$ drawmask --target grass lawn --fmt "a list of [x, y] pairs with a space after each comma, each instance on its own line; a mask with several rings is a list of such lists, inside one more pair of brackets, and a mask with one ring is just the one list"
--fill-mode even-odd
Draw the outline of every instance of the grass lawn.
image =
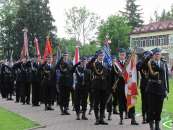
[[0, 130], [24, 130], [28, 128], [31, 128], [35, 126], [38, 126], [38, 124], [36, 124], [36, 123], [29, 120], [14, 113], [8, 111], [3, 108], [0, 108]]
[[166, 99], [164, 103], [164, 110], [173, 114], [173, 79], [171, 79], [170, 82], [170, 92], [168, 96], [168, 100]]

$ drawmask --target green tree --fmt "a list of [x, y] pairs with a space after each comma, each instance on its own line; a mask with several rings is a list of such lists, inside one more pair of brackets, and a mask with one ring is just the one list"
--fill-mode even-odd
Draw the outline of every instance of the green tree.
[[83, 46], [79, 49], [80, 53], [81, 58], [83, 56], [89, 56], [94, 55], [96, 51], [100, 49], [97, 45], [98, 44], [92, 43], [94, 44], [87, 44]]
[[14, 43], [16, 39], [15, 34], [15, 20], [17, 12], [17, 5], [16, 5], [14, 0], [7, 0], [1, 5], [0, 12], [0, 36], [1, 52], [1, 58], [0, 56], [1, 60], [3, 58], [7, 58], [9, 59], [11, 51], [12, 51], [12, 48], [14, 48]]
[[[59, 38], [58, 41], [58, 43], [62, 53], [66, 51], [68, 51], [70, 53], [70, 57], [73, 58], [75, 51], [76, 45], [78, 41], [76, 41], [76, 40], [72, 38], [72, 39]], [[89, 44], [86, 44], [82, 46], [79, 47], [79, 49], [80, 57], [84, 56], [88, 56], [96, 54], [95, 53], [99, 48], [99, 46], [95, 43], [97, 42], [93, 41]], [[55, 52], [56, 54], [57, 47], [55, 47]]]
[[125, 11], [123, 12], [124, 11], [120, 11], [123, 15], [124, 16], [128, 19], [128, 22], [131, 27], [132, 25], [132, 29], [133, 28], [137, 27], [142, 26], [143, 22], [144, 22], [141, 17], [141, 13], [142, 15], [141, 10], [140, 8], [139, 10], [140, 5], [138, 5], [134, 2], [136, 2], [136, 0], [127, 0], [126, 3]]
[[[53, 25], [54, 20], [51, 13], [49, 6], [49, 0], [18, 0], [17, 3], [18, 7], [19, 6], [16, 18], [16, 24], [15, 28], [16, 34], [16, 38], [17, 44], [19, 48], [19, 52], [17, 54], [19, 55], [21, 45], [23, 44], [23, 34], [22, 29], [26, 27], [28, 29], [29, 45], [31, 54], [34, 54], [33, 43], [34, 37], [37, 36], [39, 40], [41, 50], [43, 50], [46, 37], [46, 36], [50, 35], [53, 41], [55, 41], [54, 36], [55, 35], [54, 32], [56, 32], [56, 27], [54, 26]], [[51, 42], [53, 43], [55, 42]]]
[[167, 10], [163, 9], [160, 15], [156, 10], [154, 13], [154, 18], [151, 19], [154, 19], [154, 22], [163, 21], [169, 20], [173, 20], [173, 5], [172, 5], [170, 10], [166, 11]]
[[167, 15], [165, 9], [163, 9], [161, 16], [159, 19], [159, 20], [163, 19], [161, 20], [166, 20], [167, 19]]
[[159, 21], [172, 20], [173, 20], [173, 5], [172, 5], [170, 10], [166, 12], [164, 8], [159, 19]]
[[0, 18], [3, 24], [1, 24], [1, 28], [6, 31], [1, 32], [2, 39], [6, 38], [8, 40], [5, 42], [3, 42], [3, 46], [4, 45], [12, 44], [14, 47], [14, 55], [16, 59], [20, 56], [21, 48], [23, 44], [23, 34], [22, 30], [25, 28], [29, 29], [28, 30], [29, 46], [29, 51], [31, 56], [35, 55], [34, 43], [33, 45], [34, 37], [36, 36], [38, 37], [40, 45], [40, 49], [43, 50], [45, 41], [46, 40], [46, 36], [50, 36], [53, 43], [56, 43], [56, 38], [55, 31], [56, 33], [56, 28], [53, 24], [54, 20], [51, 14], [51, 12], [49, 6], [49, 0], [7, 0], [10, 2], [6, 2], [6, 6], [4, 6], [1, 12], [1, 18]]
[[91, 40], [92, 38], [93, 40], [93, 36], [96, 31], [97, 27], [99, 23], [99, 18], [95, 13], [91, 12], [84, 7], [79, 7], [81, 8], [76, 7], [72, 7], [72, 8], [66, 11], [66, 31], [67, 33], [78, 41], [82, 42], [82, 45], [86, 43], [86, 42]]
[[75, 49], [77, 41], [76, 40], [72, 38], [70, 39], [61, 38], [59, 39], [58, 40], [58, 41], [60, 48], [62, 52], [67, 51], [72, 54], [74, 54]]
[[110, 38], [112, 42], [110, 45], [112, 52], [113, 53], [117, 52], [116, 51], [116, 48], [123, 47], [127, 48], [128, 46], [129, 48], [129, 33], [131, 32], [131, 28], [128, 24], [128, 22], [126, 18], [121, 16], [115, 15], [111, 15], [113, 16], [108, 17], [107, 21], [103, 22], [101, 26], [99, 28], [98, 40], [102, 43], [104, 42], [105, 38], [105, 37], [107, 34]]
[[157, 11], [154, 11], [154, 21], [157, 21], [155, 22], [159, 21], [160, 17]]

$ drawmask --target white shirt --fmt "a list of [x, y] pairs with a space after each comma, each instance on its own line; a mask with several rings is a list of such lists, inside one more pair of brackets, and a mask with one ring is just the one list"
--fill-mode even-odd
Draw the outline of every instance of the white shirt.
[[156, 64], [160, 67], [160, 60], [159, 60], [155, 62], [157, 63]]
[[120, 60], [121, 65], [122, 64], [125, 64], [125, 60]]

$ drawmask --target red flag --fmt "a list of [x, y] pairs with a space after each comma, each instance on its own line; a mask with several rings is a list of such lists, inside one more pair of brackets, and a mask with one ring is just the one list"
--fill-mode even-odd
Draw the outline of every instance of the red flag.
[[28, 39], [27, 34], [28, 30], [25, 28], [24, 30], [23, 28], [24, 36], [24, 41], [22, 49], [20, 58], [23, 59], [25, 57], [29, 57], [28, 46]]
[[47, 38], [45, 48], [44, 55], [44, 59], [42, 60], [46, 61], [46, 57], [50, 55], [52, 55], [53, 52], [52, 51], [51, 43], [49, 39], [50, 38]]
[[34, 41], [36, 50], [36, 53], [39, 60], [41, 58], [40, 49], [39, 51], [39, 46], [38, 39], [35, 37]]
[[74, 58], [73, 61], [73, 63], [74, 65], [78, 63], [80, 58], [79, 57], [79, 47], [77, 46], [76, 45]]

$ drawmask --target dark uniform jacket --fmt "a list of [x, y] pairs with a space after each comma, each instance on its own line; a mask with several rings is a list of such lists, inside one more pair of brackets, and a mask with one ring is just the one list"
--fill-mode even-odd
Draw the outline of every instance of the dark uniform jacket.
[[20, 76], [20, 80], [23, 82], [31, 82], [31, 62], [29, 61], [25, 63], [19, 63], [21, 71], [21, 72], [19, 76]]
[[166, 92], [169, 92], [169, 87], [168, 70], [167, 65], [165, 61], [160, 60], [160, 65], [157, 65], [155, 61], [153, 61], [151, 62], [151, 66], [154, 72], [158, 72], [160, 73], [156, 75], [152, 75], [150, 72], [149, 79], [149, 86], [147, 87], [147, 91], [148, 93], [152, 93], [158, 95], [160, 95], [164, 97], [166, 96]]
[[3, 84], [4, 83], [8, 83], [13, 81], [13, 73], [12, 68], [6, 65], [2, 65], [1, 72], [2, 76], [1, 76]]
[[59, 81], [59, 85], [62, 86], [71, 87], [73, 84], [73, 73], [74, 69], [73, 71], [73, 65], [69, 62], [65, 63], [65, 62], [62, 61], [64, 60], [59, 60], [61, 61], [57, 64], [56, 69], [59, 69], [60, 73]]
[[76, 85], [76, 87], [79, 87], [81, 89], [87, 89], [89, 87], [90, 83], [90, 77], [91, 79], [90, 70], [89, 69], [79, 66], [78, 67], [77, 66], [75, 70], [76, 78], [76, 82], [77, 80]]
[[93, 61], [92, 69], [93, 83], [93, 89], [104, 90], [108, 90], [108, 83], [107, 85], [108, 77], [108, 71], [105, 64], [103, 63], [101, 63], [97, 61], [95, 61], [94, 63]]
[[141, 79], [140, 83], [140, 87], [141, 91], [145, 91], [146, 89], [149, 78], [149, 73], [148, 64], [147, 63], [143, 61], [139, 61], [136, 66], [137, 66], [137, 71], [140, 72]]
[[42, 78], [41, 71], [41, 64], [36, 63], [32, 63], [32, 82], [41, 82]]
[[[118, 76], [117, 89], [118, 92], [124, 95], [125, 91], [125, 81], [123, 77], [124, 76], [116, 75]], [[120, 60], [118, 60], [119, 64], [121, 67], [122, 68], [126, 67], [124, 65], [124, 64], [121, 63]]]

